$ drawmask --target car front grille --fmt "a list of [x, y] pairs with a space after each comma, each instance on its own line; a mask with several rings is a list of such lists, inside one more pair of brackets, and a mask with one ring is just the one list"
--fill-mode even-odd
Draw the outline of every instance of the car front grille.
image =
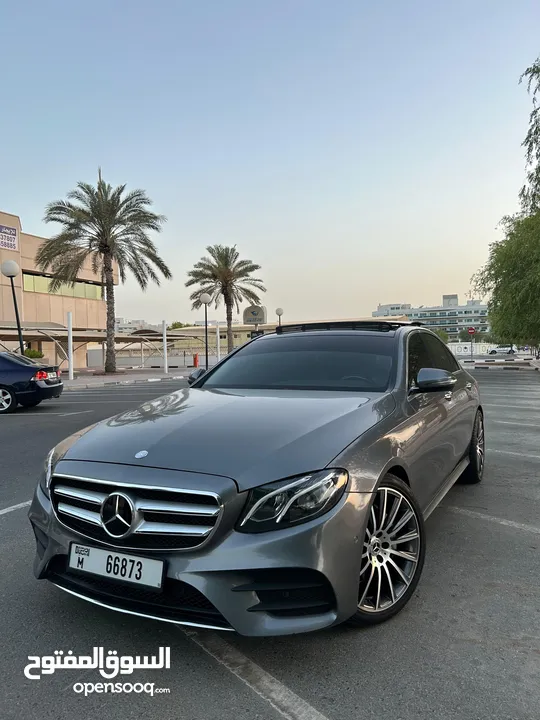
[[[142, 486], [105, 483], [87, 478], [77, 478], [69, 476], [54, 475], [51, 482], [51, 498], [56, 515], [62, 524], [79, 534], [106, 545], [128, 549], [157, 550], [180, 550], [197, 548], [206, 542], [218, 524], [222, 509], [219, 497], [215, 494]], [[113, 492], [128, 497], [135, 512], [131, 529], [125, 537], [114, 537], [105, 529], [101, 512], [102, 505]]]

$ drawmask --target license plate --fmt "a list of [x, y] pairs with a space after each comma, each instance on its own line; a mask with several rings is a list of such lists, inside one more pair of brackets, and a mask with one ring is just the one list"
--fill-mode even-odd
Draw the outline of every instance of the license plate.
[[57, 377], [57, 372], [48, 372], [48, 379], [56, 379]]
[[70, 547], [69, 567], [78, 571], [122, 581], [161, 589], [164, 571], [164, 562], [143, 557], [135, 556], [104, 550], [98, 548], [72, 543]]

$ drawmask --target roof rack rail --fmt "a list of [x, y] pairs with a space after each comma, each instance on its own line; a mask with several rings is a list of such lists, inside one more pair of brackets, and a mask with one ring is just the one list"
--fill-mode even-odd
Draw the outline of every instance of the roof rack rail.
[[305, 323], [290, 325], [281, 325], [276, 328], [276, 334], [281, 334], [295, 332], [299, 332], [339, 330], [363, 330], [383, 332], [388, 332], [396, 329], [402, 326], [419, 326], [423, 324], [415, 321], [381, 321], [375, 320], [373, 321], [333, 321], [309, 323]]

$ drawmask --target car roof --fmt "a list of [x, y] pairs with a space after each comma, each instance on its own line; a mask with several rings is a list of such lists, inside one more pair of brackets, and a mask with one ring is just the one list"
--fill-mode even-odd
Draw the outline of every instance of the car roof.
[[257, 340], [283, 338], [315, 337], [340, 336], [380, 337], [393, 338], [396, 333], [395, 329], [384, 332], [369, 330], [349, 330], [343, 329], [339, 330], [310, 330], [309, 332], [299, 331], [293, 331], [285, 333], [269, 333], [259, 337]]
[[325, 336], [347, 336], [380, 337], [393, 338], [399, 335], [407, 334], [413, 330], [428, 330], [422, 327], [421, 323], [401, 321], [388, 321], [375, 319], [371, 321], [332, 321], [278, 326], [275, 332], [259, 336], [256, 340], [287, 336], [295, 338], [299, 337], [314, 336], [320, 337]]

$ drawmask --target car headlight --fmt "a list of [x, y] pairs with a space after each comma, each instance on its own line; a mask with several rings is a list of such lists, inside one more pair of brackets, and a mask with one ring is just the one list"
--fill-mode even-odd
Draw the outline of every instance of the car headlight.
[[72, 446], [86, 433], [94, 428], [96, 423], [80, 430], [58, 443], [48, 454], [45, 460], [39, 481], [39, 486], [46, 496], [50, 497], [49, 489], [53, 472], [58, 462], [63, 459]]
[[311, 473], [295, 479], [289, 479], [268, 484], [251, 490], [238, 530], [251, 533], [275, 530], [311, 520], [327, 512], [336, 505], [344, 493], [348, 482], [348, 472], [342, 469], [331, 469]]
[[50, 495], [49, 489], [52, 473], [57, 460], [55, 457], [56, 448], [53, 448], [48, 454], [45, 460], [40, 477], [39, 486], [48, 499]]

